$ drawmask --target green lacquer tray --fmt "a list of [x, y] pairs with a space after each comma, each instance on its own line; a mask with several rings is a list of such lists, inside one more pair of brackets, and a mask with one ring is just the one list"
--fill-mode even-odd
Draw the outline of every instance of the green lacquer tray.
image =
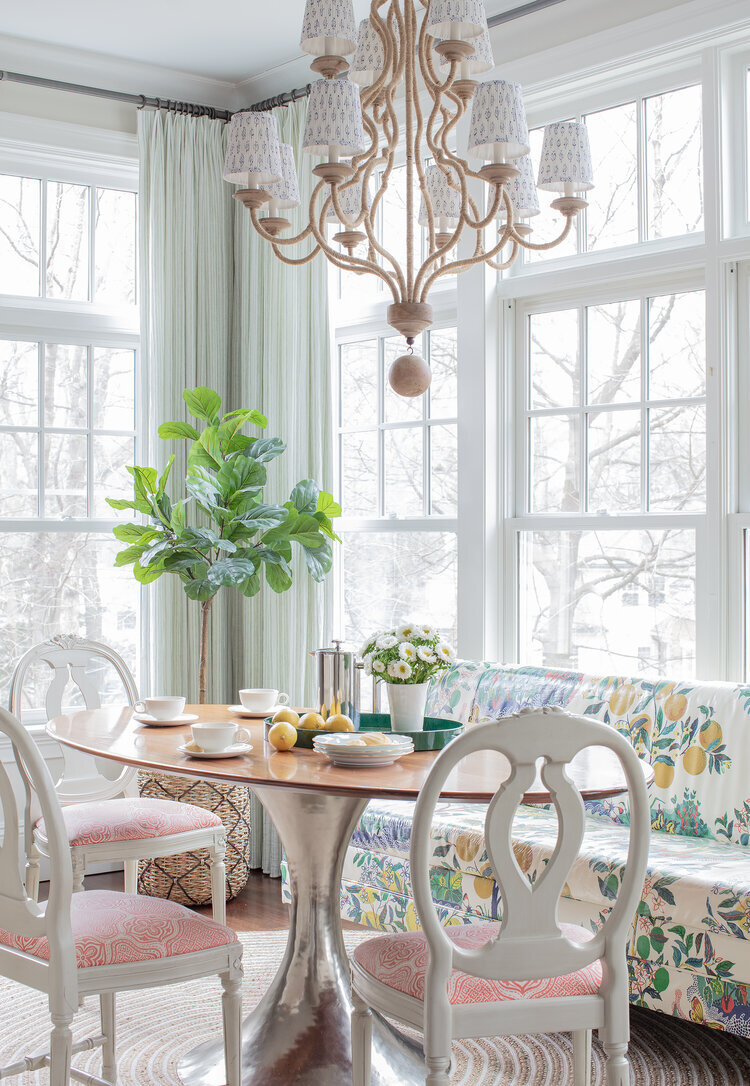
[[[463, 731], [463, 723], [437, 718], [425, 718], [423, 731], [398, 733], [412, 738], [415, 751], [440, 750]], [[360, 713], [360, 731], [378, 731], [386, 733], [391, 731], [389, 714]], [[314, 736], [329, 734], [325, 732], [311, 729], [297, 729], [297, 737], [296, 748], [312, 749]], [[265, 730], [266, 740], [272, 724], [271, 717], [265, 719]]]

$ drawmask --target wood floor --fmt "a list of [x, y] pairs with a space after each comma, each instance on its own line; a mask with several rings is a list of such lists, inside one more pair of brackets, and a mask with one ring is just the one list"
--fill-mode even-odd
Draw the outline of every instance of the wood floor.
[[[227, 923], [236, 931], [257, 931], [286, 930], [289, 925], [289, 907], [281, 902], [281, 879], [272, 879], [257, 871], [252, 871], [245, 889], [232, 901], [227, 903]], [[100, 889], [123, 890], [122, 873], [113, 873], [87, 876], [86, 889]], [[46, 898], [48, 883], [42, 883], [40, 887], [40, 899]], [[344, 921], [345, 929], [357, 930], [359, 925]], [[197, 911], [210, 915], [210, 906]]]

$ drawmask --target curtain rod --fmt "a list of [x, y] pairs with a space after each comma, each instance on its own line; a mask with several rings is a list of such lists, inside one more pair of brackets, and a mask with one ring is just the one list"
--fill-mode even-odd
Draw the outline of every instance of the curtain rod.
[[0, 70], [0, 81], [13, 82], [121, 102], [134, 105], [139, 108], [151, 108], [168, 110], [197, 117], [204, 116], [229, 122], [234, 112], [267, 111], [308, 96], [310, 92], [310, 85], [274, 96], [237, 111], [231, 111], [211, 106], [99, 88], [4, 70]]

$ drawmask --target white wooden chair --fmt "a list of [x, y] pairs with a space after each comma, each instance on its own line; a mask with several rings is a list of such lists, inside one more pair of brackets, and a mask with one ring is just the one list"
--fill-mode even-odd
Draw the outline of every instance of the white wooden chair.
[[[56, 785], [72, 855], [74, 892], [82, 891], [88, 865], [105, 861], [123, 862], [125, 892], [136, 894], [140, 858], [157, 858], [201, 848], [208, 849], [214, 919], [224, 924], [226, 916], [225, 866], [226, 830], [217, 814], [191, 804], [134, 796], [137, 770], [100, 759], [95, 760], [99, 776], [95, 787], [82, 792], [70, 760], [83, 757], [62, 747], [63, 771]], [[18, 662], [11, 679], [9, 709], [20, 719], [24, 681], [32, 665], [45, 663], [54, 673], [46, 694], [45, 707], [48, 720], [62, 713], [62, 699], [69, 680], [78, 687], [87, 710], [100, 707], [99, 693], [89, 671], [92, 661], [112, 665], [122, 682], [128, 704], [133, 707], [139, 699], [134, 680], [122, 658], [106, 644], [62, 634], [29, 650]], [[45, 822], [28, 817], [27, 864], [26, 886], [34, 901], [38, 896], [40, 858], [50, 856]]]
[[[115, 992], [124, 990], [148, 988], [217, 974], [221, 977], [227, 1086], [240, 1086], [242, 946], [232, 930], [171, 901], [111, 891], [72, 894], [73, 878], [67, 829], [51, 777], [37, 746], [18, 720], [0, 707], [0, 733], [10, 738], [26, 795], [27, 809], [32, 791], [39, 804], [45, 822], [50, 871], [50, 893], [45, 909], [26, 893], [19, 858], [20, 837], [18, 808], [12, 784], [4, 766], [0, 763], [0, 805], [4, 827], [0, 849], [0, 974], [47, 994], [52, 1024], [50, 1051], [22, 1059], [0, 1070], [0, 1078], [50, 1066], [50, 1086], [67, 1086], [71, 1078], [95, 1086], [116, 1083], [115, 1030]], [[101, 1035], [72, 1044], [70, 1025], [83, 996], [98, 993], [101, 1003]], [[71, 1068], [71, 1054], [94, 1047], [102, 1047], [102, 1079]], [[160, 1028], [172, 1030], [175, 1023], [164, 1021]]]
[[[591, 1030], [598, 1029], [605, 1049], [608, 1086], [628, 1086], [629, 1001], [626, 944], [643, 884], [649, 846], [650, 816], [644, 774], [632, 746], [613, 729], [598, 722], [553, 709], [523, 711], [513, 717], [472, 728], [445, 748], [438, 758], [416, 803], [410, 853], [413, 894], [423, 931], [381, 935], [357, 946], [352, 959], [354, 1013], [352, 1023], [353, 1085], [366, 1086], [370, 1081], [371, 1008], [424, 1032], [427, 1086], [449, 1086], [451, 1039], [570, 1030], [574, 1033], [574, 1086], [589, 1086]], [[485, 825], [486, 848], [502, 897], [502, 922], [443, 928], [433, 905], [429, 881], [430, 829], [436, 801], [449, 773], [465, 756], [478, 751], [500, 751], [514, 767], [489, 804]], [[571, 868], [578, 855], [585, 827], [585, 809], [580, 794], [564, 770], [573, 757], [587, 746], [605, 746], [615, 753], [624, 769], [630, 796], [631, 825], [627, 862], [616, 903], [598, 933], [557, 922], [558, 901]], [[534, 781], [538, 759], [543, 759], [542, 778], [552, 797], [559, 824], [557, 847], [542, 874], [532, 886], [514, 858], [511, 827], [519, 801]]]

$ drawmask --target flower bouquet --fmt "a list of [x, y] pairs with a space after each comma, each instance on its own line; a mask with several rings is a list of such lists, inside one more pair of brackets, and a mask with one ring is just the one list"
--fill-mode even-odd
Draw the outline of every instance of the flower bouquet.
[[455, 659], [454, 649], [444, 641], [436, 630], [428, 625], [406, 622], [391, 630], [380, 631], [370, 636], [362, 647], [360, 653], [364, 666], [365, 674], [387, 684], [392, 731], [422, 731], [427, 693], [432, 677], [452, 664]]

